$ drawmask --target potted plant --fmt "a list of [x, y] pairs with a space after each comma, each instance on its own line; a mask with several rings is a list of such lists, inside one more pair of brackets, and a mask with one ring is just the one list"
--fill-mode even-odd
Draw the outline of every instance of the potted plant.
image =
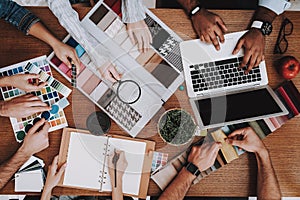
[[158, 124], [158, 132], [161, 138], [166, 142], [173, 145], [181, 145], [185, 144], [191, 140], [195, 134], [197, 127], [192, 117], [188, 112], [184, 110], [179, 108], [174, 108], [176, 109], [171, 109], [165, 112], [160, 118]]

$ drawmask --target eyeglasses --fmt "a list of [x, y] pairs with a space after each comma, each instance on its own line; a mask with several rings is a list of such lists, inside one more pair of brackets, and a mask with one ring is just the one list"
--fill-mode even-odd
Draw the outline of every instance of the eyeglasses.
[[287, 42], [286, 36], [288, 36], [292, 34], [293, 30], [293, 24], [289, 19], [285, 18], [281, 25], [281, 27], [277, 39], [274, 50], [274, 54], [283, 54], [287, 51], [288, 47], [288, 40]]

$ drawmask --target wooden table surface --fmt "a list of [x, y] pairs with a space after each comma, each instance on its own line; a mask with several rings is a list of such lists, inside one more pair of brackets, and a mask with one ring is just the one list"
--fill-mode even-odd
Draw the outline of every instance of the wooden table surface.
[[[263, 140], [269, 150], [278, 179], [283, 196], [300, 196], [300, 117], [295, 117], [279, 129]], [[240, 158], [225, 166], [203, 179], [199, 184], [192, 186], [187, 195], [192, 196], [236, 196], [243, 197], [256, 194], [256, 164], [255, 157], [251, 154], [245, 153]], [[1, 20], [0, 25], [0, 67], [4, 67], [15, 63], [45, 54], [49, 55], [52, 50], [48, 45], [30, 36], [26, 36], [12, 26]], [[266, 40], [265, 56], [269, 78], [269, 83], [272, 88], [277, 87], [283, 80], [277, 73], [273, 66], [276, 61], [282, 55], [273, 55], [273, 50], [281, 23], [285, 16], [289, 18], [294, 24], [294, 31], [292, 35], [288, 36], [289, 46], [288, 50], [285, 55], [292, 55], [300, 59], [300, 12], [288, 12], [281, 16], [277, 17], [273, 24], [273, 33]], [[166, 152], [173, 154], [182, 149], [167, 146], [157, 135], [156, 126], [160, 114], [165, 110], [176, 107], [181, 107], [191, 112], [186, 93], [187, 92], [178, 90], [164, 106], [164, 107], [150, 122], [137, 137], [144, 138], [152, 140], [156, 142], [156, 150]], [[75, 89], [69, 99], [71, 106], [67, 107], [65, 111], [68, 121], [70, 127], [82, 128], [86, 128], [85, 123], [86, 117], [92, 112], [99, 109], [83, 95]], [[182, 10], [160, 9], [156, 9], [152, 11], [172, 29], [186, 40], [196, 38], [196, 35], [192, 28], [191, 23]], [[0, 133], [1, 137], [0, 142], [0, 163], [12, 156], [19, 146], [12, 133], [12, 128], [8, 118], [0, 117]], [[252, 15], [254, 11], [243, 11], [237, 10], [227, 11], [215, 10], [215, 12], [221, 16], [227, 25], [229, 32], [238, 31], [246, 29]], [[28, 8], [34, 12], [59, 39], [63, 39], [67, 33], [58, 23], [56, 19], [47, 8]], [[58, 154], [59, 150], [61, 135], [61, 130], [49, 133], [50, 141], [50, 147], [36, 155], [45, 161], [46, 165], [50, 164], [54, 156]], [[54, 190], [55, 195], [69, 194], [78, 195], [101, 195], [97, 192], [56, 187]], [[151, 179], [148, 194], [152, 196], [157, 196], [162, 192]], [[2, 194], [14, 194], [14, 182], [10, 181], [0, 192]], [[110, 133], [127, 135], [113, 122]], [[70, 87], [72, 86], [59, 74], [53, 69], [52, 71], [55, 77]], [[79, 13], [82, 18], [89, 10], [89, 8], [75, 8]], [[293, 80], [296, 86], [300, 90], [300, 75]]]

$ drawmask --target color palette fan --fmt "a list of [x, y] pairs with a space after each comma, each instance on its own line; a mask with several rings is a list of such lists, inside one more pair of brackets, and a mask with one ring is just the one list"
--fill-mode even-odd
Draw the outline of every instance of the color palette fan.
[[[44, 102], [48, 104], [52, 108], [50, 111], [46, 111], [42, 113], [37, 113], [28, 117], [24, 118], [10, 118], [10, 119], [17, 142], [22, 142], [25, 136], [35, 123], [37, 123], [41, 118], [45, 118], [49, 122], [50, 126], [49, 132], [57, 130], [68, 126], [68, 124], [63, 110], [69, 103], [66, 98], [61, 99], [57, 91], [53, 87], [49, 86], [44, 86], [41, 90], [32, 92], [30, 93], [40, 98]], [[7, 67], [1, 68], [0, 72], [0, 76], [13, 76], [11, 75], [30, 73], [25, 70], [25, 66], [29, 63], [32, 63], [36, 66], [46, 74], [52, 77], [51, 69], [46, 59], [46, 56], [42, 56], [36, 58], [24, 61]], [[4, 101], [7, 101], [19, 96], [26, 94], [26, 92], [17, 88], [8, 86], [6, 87], [2, 87], [0, 88]]]

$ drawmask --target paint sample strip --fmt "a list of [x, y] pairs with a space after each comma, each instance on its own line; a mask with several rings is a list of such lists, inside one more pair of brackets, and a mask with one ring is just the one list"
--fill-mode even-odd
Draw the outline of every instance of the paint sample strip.
[[44, 82], [48, 82], [48, 84], [64, 96], [67, 97], [73, 91], [59, 81], [57, 80], [52, 76], [51, 76], [39, 68], [35, 65], [29, 62], [25, 67], [25, 70], [29, 71], [30, 73], [39, 74], [40, 76], [40, 80], [42, 80]]

